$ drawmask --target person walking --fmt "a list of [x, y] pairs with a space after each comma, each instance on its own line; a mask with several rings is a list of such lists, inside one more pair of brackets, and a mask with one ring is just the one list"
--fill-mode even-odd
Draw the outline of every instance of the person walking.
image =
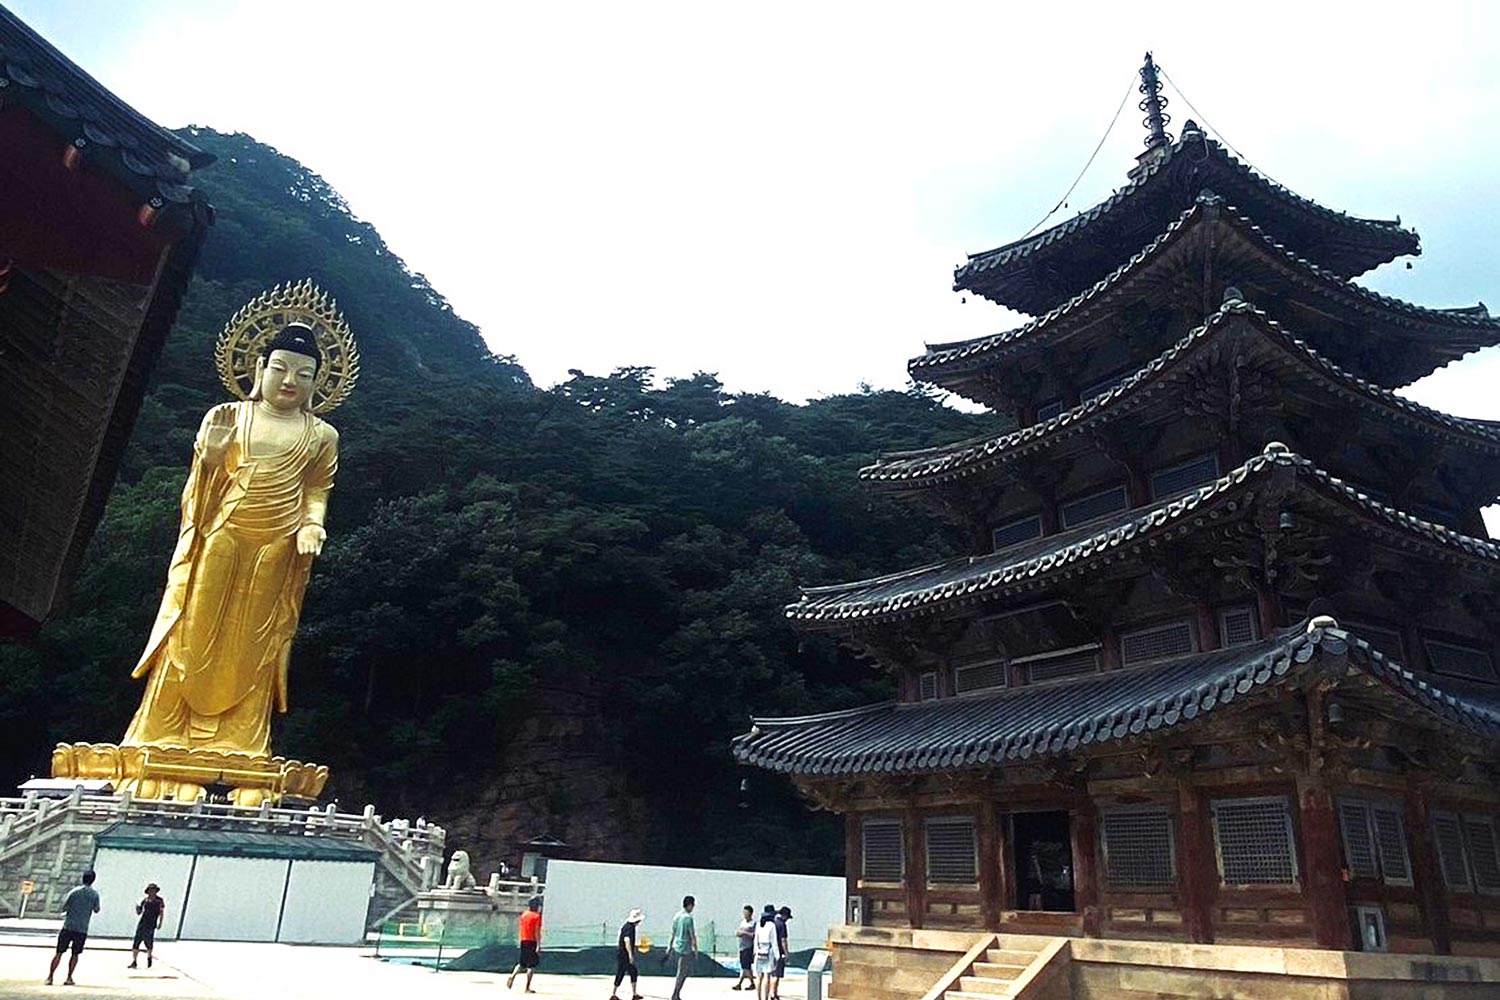
[[518, 961], [507, 979], [507, 989], [512, 988], [517, 975], [525, 970], [525, 983], [524, 992], [533, 994], [532, 981], [535, 970], [539, 963], [539, 954], [541, 930], [541, 898], [535, 897], [528, 902], [528, 910], [521, 915], [519, 922], [519, 952]]
[[779, 956], [779, 945], [774, 908], [771, 904], [767, 904], [760, 918], [754, 937], [754, 970], [756, 974], [756, 989], [758, 1000], [771, 1000], [771, 983]]
[[690, 972], [696, 957], [698, 946], [693, 916], [695, 905], [695, 898], [691, 895], [686, 895], [683, 900], [682, 910], [674, 917], [671, 934], [670, 951], [677, 956], [677, 968], [671, 1000], [681, 1000], [681, 989]]
[[631, 982], [632, 1000], [644, 1000], [638, 990], [637, 937], [637, 928], [644, 918], [644, 913], [639, 907], [631, 910], [620, 930], [617, 943], [616, 971], [610, 1000], [618, 1000], [618, 990], [627, 974]]
[[739, 952], [740, 973], [739, 978], [732, 989], [737, 991], [747, 987], [751, 989], [755, 989], [755, 979], [753, 970], [754, 950], [754, 938], [756, 927], [753, 906], [747, 904], [743, 908], [743, 918], [737, 929]]
[[132, 944], [132, 960], [128, 968], [134, 969], [138, 968], [138, 955], [143, 945], [147, 955], [147, 967], [151, 968], [153, 964], [154, 934], [164, 924], [165, 902], [159, 895], [159, 886], [154, 882], [147, 885], [144, 890], [145, 898], [136, 904], [135, 910], [138, 915], [138, 922]]
[[792, 910], [787, 906], [783, 905], [777, 912], [773, 923], [776, 929], [778, 944], [778, 958], [773, 971], [772, 1000], [780, 1000], [779, 993], [781, 982], [785, 975], [786, 963], [790, 953], [787, 923], [792, 917]]
[[75, 985], [73, 976], [86, 940], [92, 915], [100, 911], [100, 896], [93, 886], [96, 876], [94, 871], [88, 870], [81, 876], [81, 884], [73, 889], [65, 896], [61, 906], [64, 916], [63, 927], [58, 936], [55, 953], [51, 961], [46, 983], [51, 986], [63, 953], [71, 948], [65, 985]]

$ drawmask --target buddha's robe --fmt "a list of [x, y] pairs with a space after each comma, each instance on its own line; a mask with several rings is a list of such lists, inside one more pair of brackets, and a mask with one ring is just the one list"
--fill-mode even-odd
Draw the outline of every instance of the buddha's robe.
[[[160, 609], [145, 650], [132, 675], [149, 677], [143, 700], [124, 738], [124, 745], [195, 748], [268, 755], [271, 711], [287, 711], [287, 667], [313, 556], [297, 554], [296, 534], [305, 524], [322, 524], [337, 463], [337, 435], [331, 426], [310, 413], [302, 413], [303, 431], [293, 446], [272, 454], [251, 448], [254, 402], [225, 403], [206, 414], [195, 443], [193, 466], [183, 494], [181, 527]], [[204, 462], [205, 430], [222, 407], [234, 410], [235, 434], [221, 461], [211, 466]]]

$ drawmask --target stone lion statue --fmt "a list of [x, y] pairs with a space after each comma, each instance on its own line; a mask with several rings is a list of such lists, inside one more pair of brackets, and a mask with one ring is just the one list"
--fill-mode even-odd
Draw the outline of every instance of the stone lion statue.
[[443, 887], [450, 890], [471, 890], [477, 888], [476, 880], [472, 873], [470, 857], [465, 850], [455, 850], [449, 861], [447, 876]]

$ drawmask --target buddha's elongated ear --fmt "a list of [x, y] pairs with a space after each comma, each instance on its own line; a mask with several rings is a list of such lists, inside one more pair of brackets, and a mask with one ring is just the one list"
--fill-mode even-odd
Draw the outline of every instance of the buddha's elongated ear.
[[248, 398], [253, 401], [261, 400], [261, 385], [265, 369], [266, 363], [264, 356], [256, 360], [253, 386]]

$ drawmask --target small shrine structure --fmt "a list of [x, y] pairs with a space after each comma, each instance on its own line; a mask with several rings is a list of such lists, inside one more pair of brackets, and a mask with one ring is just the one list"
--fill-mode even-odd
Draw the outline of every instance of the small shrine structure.
[[179, 308], [212, 218], [211, 208], [192, 182], [192, 173], [215, 159], [129, 107], [0, 5], [0, 334], [0, 628], [0, 637], [29, 637], [65, 595], [106, 502], [154, 365]]
[[919, 931], [992, 931], [1015, 934], [1467, 955], [1500, 955], [1500, 648], [1500, 545], [1489, 539], [1479, 511], [1500, 495], [1500, 424], [1430, 410], [1393, 391], [1479, 348], [1500, 343], [1500, 322], [1481, 305], [1432, 309], [1376, 294], [1351, 279], [1419, 249], [1418, 235], [1395, 220], [1357, 218], [1316, 204], [1267, 179], [1189, 120], [1172, 140], [1150, 58], [1142, 73], [1149, 137], [1128, 182], [1107, 200], [1044, 232], [971, 257], [956, 270], [954, 288], [1036, 317], [1019, 328], [931, 348], [908, 364], [912, 376], [1015, 417], [1011, 433], [882, 457], [859, 475], [873, 489], [952, 518], [973, 541], [967, 555], [870, 579], [808, 589], [785, 613], [796, 628], [835, 636], [888, 674], [900, 695], [892, 702], [804, 718], [760, 718], [734, 744], [739, 761], [787, 775], [814, 804], [846, 817], [850, 923], [893, 930], [908, 948]]

